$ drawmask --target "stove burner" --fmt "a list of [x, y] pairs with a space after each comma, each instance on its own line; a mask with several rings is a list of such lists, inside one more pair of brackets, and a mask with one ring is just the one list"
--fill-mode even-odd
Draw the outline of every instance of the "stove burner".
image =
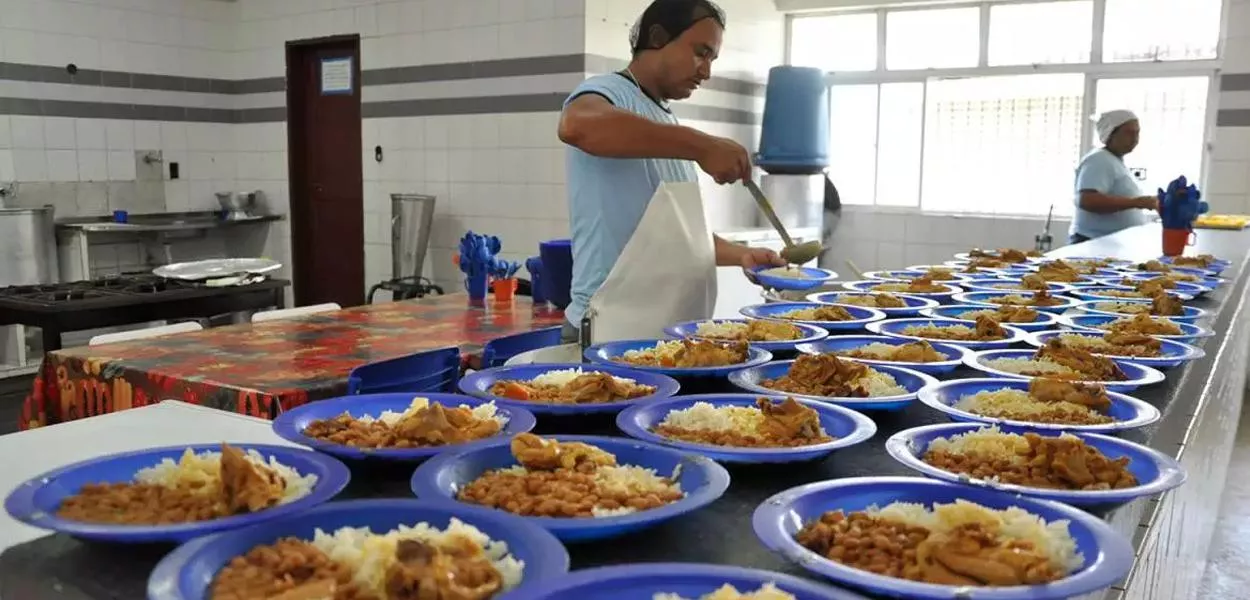
[[166, 279], [150, 274], [110, 276], [97, 279], [46, 285], [13, 286], [0, 288], [0, 300], [43, 305], [71, 304], [80, 301], [104, 298], [145, 296], [165, 292], [199, 288], [199, 283]]

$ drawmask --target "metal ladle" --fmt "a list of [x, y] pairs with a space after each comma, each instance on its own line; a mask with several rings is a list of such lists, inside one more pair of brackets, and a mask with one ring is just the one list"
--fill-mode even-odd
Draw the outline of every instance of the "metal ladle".
[[750, 179], [743, 179], [744, 183], [761, 210], [782, 238], [785, 246], [780, 253], [781, 257], [789, 263], [799, 265], [805, 264], [816, 258], [822, 251], [821, 242], [813, 240], [796, 245], [777, 216], [770, 202], [755, 182]]

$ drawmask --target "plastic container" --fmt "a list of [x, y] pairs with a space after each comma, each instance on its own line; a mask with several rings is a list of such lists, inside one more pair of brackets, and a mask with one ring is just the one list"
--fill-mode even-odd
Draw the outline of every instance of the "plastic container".
[[464, 283], [465, 289], [471, 300], [484, 300], [487, 294], [488, 286], [488, 275], [484, 271], [479, 273], [466, 274]]
[[517, 288], [517, 280], [514, 278], [509, 278], [505, 279], [496, 279], [491, 282], [491, 287], [497, 302], [511, 302], [515, 296]]
[[829, 142], [830, 130], [829, 105], [830, 97], [823, 70], [811, 67], [777, 66], [770, 69], [760, 141], [756, 164], [767, 172], [774, 174], [811, 174], [823, 172], [829, 165]]
[[540, 243], [540, 256], [542, 264], [543, 280], [543, 296], [560, 310], [564, 310], [571, 301], [571, 284], [573, 260], [572, 256], [571, 239], [559, 239]]
[[530, 275], [532, 301], [536, 305], [541, 305], [547, 302], [546, 290], [544, 288], [546, 279], [543, 270], [543, 265], [541, 257], [530, 257], [525, 264], [526, 268]]
[[1196, 235], [1191, 228], [1164, 228], [1162, 231], [1162, 248], [1164, 256], [1179, 256], [1183, 254], [1185, 247], [1194, 245], [1196, 241]]

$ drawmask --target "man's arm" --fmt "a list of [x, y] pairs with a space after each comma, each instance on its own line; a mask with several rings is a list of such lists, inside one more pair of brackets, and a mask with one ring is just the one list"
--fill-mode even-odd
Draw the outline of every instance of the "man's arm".
[[560, 140], [591, 155], [608, 158], [662, 158], [694, 161], [718, 183], [731, 183], [751, 176], [751, 165], [748, 153], [742, 146], [734, 141], [709, 135], [689, 127], [655, 122], [614, 106], [606, 97], [593, 93], [584, 93], [567, 104], [562, 112], [557, 134]]
[[1115, 175], [1113, 170], [1104, 161], [1090, 160], [1078, 169], [1076, 186], [1079, 191], [1079, 208], [1097, 214], [1108, 214], [1133, 209], [1142, 209], [1153, 210], [1157, 209], [1157, 202], [1155, 198], [1147, 196], [1135, 197], [1114, 196], [1108, 193], [1112, 186]]
[[1157, 199], [1149, 196], [1131, 197], [1126, 197], [1109, 195], [1094, 189], [1080, 189], [1079, 205], [1081, 209], [1098, 214], [1108, 214], [1133, 209], [1158, 210]]
[[698, 160], [705, 142], [706, 135], [691, 128], [655, 122], [616, 107], [604, 97], [595, 93], [585, 93], [568, 104], [562, 113], [558, 129], [559, 140], [593, 155], [610, 158], [663, 158]]

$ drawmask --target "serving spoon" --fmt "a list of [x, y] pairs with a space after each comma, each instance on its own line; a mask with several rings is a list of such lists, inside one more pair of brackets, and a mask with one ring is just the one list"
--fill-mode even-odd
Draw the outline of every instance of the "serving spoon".
[[785, 246], [780, 252], [780, 256], [789, 263], [799, 265], [807, 263], [816, 258], [822, 251], [821, 242], [813, 240], [796, 245], [776, 214], [770, 202], [755, 182], [750, 179], [744, 179], [744, 184], [750, 192], [760, 209], [782, 238]]

